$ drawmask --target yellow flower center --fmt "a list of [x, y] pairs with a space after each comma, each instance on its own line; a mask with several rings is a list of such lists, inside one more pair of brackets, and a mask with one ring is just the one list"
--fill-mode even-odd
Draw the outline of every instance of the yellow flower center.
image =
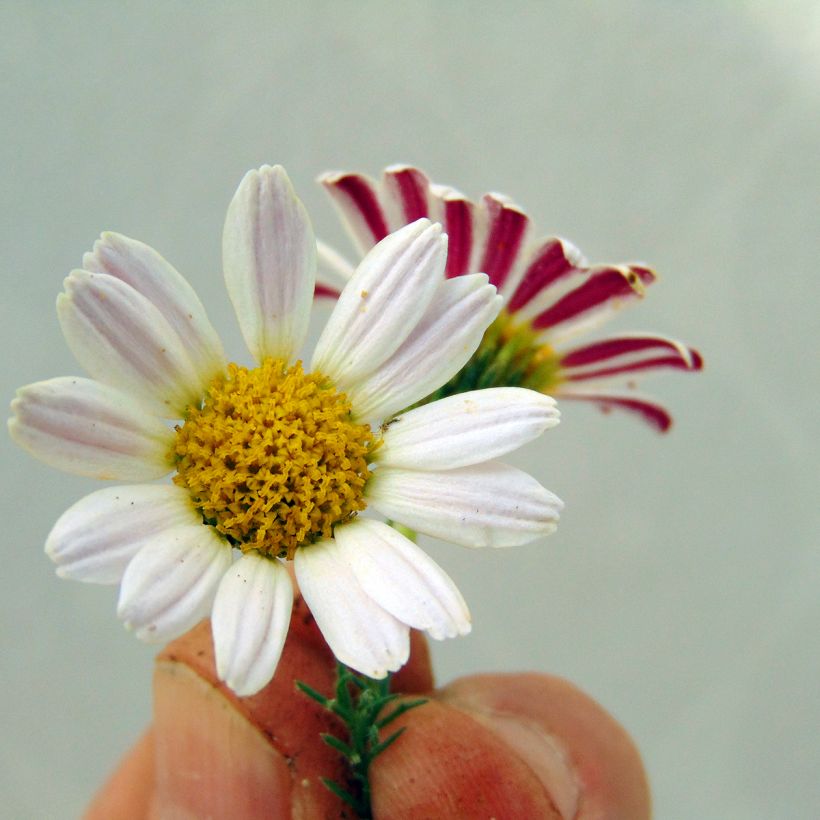
[[175, 450], [178, 471], [173, 482], [187, 489], [204, 519], [240, 548], [291, 559], [297, 547], [331, 535], [334, 526], [353, 517], [366, 506], [363, 495], [369, 472], [368, 457], [376, 444], [370, 426], [352, 422], [350, 402], [320, 373], [304, 374], [300, 361], [288, 368], [283, 360], [269, 359], [253, 370], [230, 363], [227, 375], [220, 375], [211, 383], [201, 407], [191, 407], [183, 425], [177, 427]]

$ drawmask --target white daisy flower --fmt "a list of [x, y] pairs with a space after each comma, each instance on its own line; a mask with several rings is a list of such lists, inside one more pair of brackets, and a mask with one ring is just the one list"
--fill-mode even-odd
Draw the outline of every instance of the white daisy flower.
[[241, 696], [258, 692], [273, 676], [288, 630], [293, 593], [285, 563], [292, 560], [302, 593], [336, 658], [360, 673], [379, 679], [408, 660], [410, 627], [440, 639], [470, 632], [470, 614], [453, 581], [417, 545], [384, 522], [359, 515], [369, 509], [420, 532], [470, 547], [518, 545], [554, 530], [562, 503], [527, 474], [495, 460], [559, 422], [553, 399], [525, 389], [502, 388], [462, 394], [402, 412], [445, 383], [467, 362], [500, 309], [500, 298], [483, 273], [446, 280], [446, 238], [440, 226], [423, 218], [384, 238], [367, 254], [341, 295], [315, 349], [309, 373], [296, 358], [306, 336], [315, 283], [316, 243], [308, 217], [282, 167], [265, 167], [245, 175], [228, 210], [222, 241], [226, 286], [256, 368], [230, 364], [201, 303], [184, 278], [152, 248], [121, 235], [106, 232], [67, 279], [57, 310], [67, 344], [91, 378], [63, 377], [23, 387], [12, 404], [11, 436], [34, 456], [59, 469], [107, 480], [147, 482], [174, 471], [173, 483], [106, 487], [83, 498], [58, 519], [45, 546], [61, 577], [96, 583], [120, 583], [118, 614], [140, 639], [165, 643], [211, 615], [218, 676]]

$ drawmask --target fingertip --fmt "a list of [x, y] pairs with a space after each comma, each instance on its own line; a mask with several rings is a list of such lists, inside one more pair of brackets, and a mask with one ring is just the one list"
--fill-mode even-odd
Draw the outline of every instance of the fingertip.
[[149, 815], [154, 787], [154, 748], [152, 731], [150, 728], [129, 751], [96, 795], [83, 816], [85, 820], [145, 820]]
[[375, 759], [370, 768], [370, 778], [373, 814], [383, 820], [402, 820], [408, 817], [434, 817], [440, 820], [475, 817], [560, 819], [561, 815], [539, 779], [528, 765], [511, 753], [502, 740], [472, 717], [450, 706], [432, 699], [408, 712], [385, 729], [385, 736], [401, 728], [406, 728], [400, 739]]
[[[486, 726], [490, 727], [530, 765], [555, 796], [564, 816], [578, 819], [643, 820], [651, 816], [651, 799], [647, 778], [639, 752], [626, 730], [599, 704], [568, 681], [557, 677], [538, 674], [480, 675], [459, 679], [443, 689], [438, 696], [446, 703], [473, 715]], [[578, 788], [573, 793], [573, 781]]]

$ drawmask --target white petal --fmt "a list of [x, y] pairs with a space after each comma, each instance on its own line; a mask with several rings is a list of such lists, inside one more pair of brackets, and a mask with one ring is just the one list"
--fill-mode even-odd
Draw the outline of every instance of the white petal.
[[459, 544], [473, 547], [488, 546], [497, 547], [516, 546], [555, 531], [563, 503], [528, 474], [511, 466], [496, 462], [487, 463], [446, 471], [420, 471], [391, 468], [379, 469], [374, 472], [366, 488], [366, 499], [387, 517], [426, 534]]
[[471, 627], [469, 611], [458, 589], [446, 573], [421, 549], [393, 528], [382, 522], [360, 518], [353, 522], [336, 528], [334, 534], [337, 542], [363, 590], [378, 604], [403, 623], [413, 628], [426, 630], [435, 640], [469, 634]]
[[77, 360], [94, 378], [137, 396], [158, 414], [167, 417], [180, 417], [189, 405], [199, 401], [203, 386], [179, 338], [158, 309], [147, 298], [118, 278], [108, 275], [76, 270], [65, 280], [66, 292], [59, 296], [57, 302], [58, 317], [66, 340]]
[[316, 241], [307, 212], [297, 196], [285, 171], [281, 166], [264, 166], [257, 170], [249, 171], [242, 180], [228, 208], [223, 233], [223, 262], [226, 285], [248, 348], [257, 361], [270, 357], [291, 360], [304, 342], [308, 326], [316, 272]]
[[425, 397], [445, 383], [465, 365], [477, 348], [486, 329], [496, 317], [503, 301], [484, 274], [471, 274], [454, 278], [440, 284], [438, 291], [423, 318], [396, 352], [372, 373], [347, 389], [356, 416], [363, 419], [383, 419]]
[[274, 558], [265, 558], [252, 551], [242, 556], [224, 575], [217, 591], [211, 618], [216, 654], [216, 672], [239, 696], [253, 695], [265, 686], [273, 676], [287, 636], [293, 602], [293, 583], [282, 562]]
[[212, 527], [203, 524], [189, 525], [185, 524], [163, 531], [142, 548], [128, 565], [122, 581], [117, 613], [128, 629], [134, 629], [139, 639], [151, 643], [171, 640], [187, 631], [208, 614], [219, 581], [230, 566], [232, 558], [230, 546], [220, 538]]
[[335, 249], [330, 246], [321, 240], [317, 240], [317, 256], [321, 267], [320, 271], [330, 273], [334, 278], [327, 283], [333, 286], [343, 287], [348, 282], [355, 272], [355, 267]]
[[380, 465], [422, 470], [450, 469], [479, 463], [505, 454], [536, 438], [545, 430], [559, 423], [560, 414], [553, 398], [527, 389], [512, 387], [500, 387], [457, 394], [414, 409], [394, 419], [383, 435], [383, 446], [376, 451], [375, 458]]
[[14, 417], [9, 420], [9, 430], [13, 439], [35, 457], [56, 468], [76, 474], [107, 480], [126, 480], [141, 481], [157, 478], [169, 472], [173, 464], [174, 432], [137, 402], [114, 388], [89, 379], [78, 377], [61, 377], [21, 387], [10, 406]]
[[288, 633], [293, 599], [293, 591], [291, 577], [281, 562], [251, 552], [243, 555], [225, 574], [220, 582], [214, 602], [211, 618], [218, 676], [239, 696], [252, 695], [262, 689], [273, 677]]
[[83, 267], [86, 271], [109, 274], [121, 280], [146, 297], [160, 312], [174, 331], [191, 360], [203, 387], [225, 367], [225, 357], [221, 342], [194, 290], [179, 272], [156, 251], [146, 244], [114, 232], [104, 232], [94, 245], [93, 250], [83, 256]]
[[382, 239], [365, 257], [344, 289], [316, 346], [311, 368], [328, 376], [342, 388], [373, 370], [395, 351], [421, 319], [442, 280], [446, 259], [447, 242], [440, 225], [421, 219]]
[[326, 540], [297, 550], [295, 558], [295, 571], [300, 590], [329, 646], [338, 660], [359, 672], [375, 679], [384, 678], [389, 672], [398, 670], [409, 658], [409, 629], [370, 598], [358, 583], [349, 564], [334, 541]]
[[201, 516], [196, 512], [186, 491], [173, 485], [136, 485], [109, 487], [92, 493], [71, 506], [57, 521], [46, 541], [45, 551], [56, 564], [58, 577], [105, 584], [119, 582], [129, 562], [143, 546], [166, 530], [184, 523], [201, 525]]

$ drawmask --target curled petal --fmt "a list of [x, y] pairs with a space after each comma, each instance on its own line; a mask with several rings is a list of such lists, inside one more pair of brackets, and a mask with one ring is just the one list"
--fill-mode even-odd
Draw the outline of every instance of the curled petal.
[[308, 215], [281, 166], [265, 166], [246, 173], [228, 208], [223, 234], [223, 262], [226, 285], [248, 348], [257, 361], [270, 357], [292, 360], [306, 338], [316, 272], [316, 242]]
[[651, 370], [673, 369], [678, 370], [701, 370], [703, 366], [702, 358], [697, 351], [674, 339], [655, 335], [631, 334], [600, 340], [564, 353], [560, 360], [562, 379], [574, 382], [608, 379]]
[[436, 219], [442, 223], [448, 236], [448, 255], [446, 273], [447, 278], [464, 275], [477, 270], [483, 251], [483, 241], [486, 234], [486, 212], [477, 208], [476, 205], [455, 189], [440, 185], [431, 185], [430, 190], [432, 218]]
[[224, 575], [219, 585], [213, 605], [211, 618], [218, 676], [239, 696], [255, 694], [271, 680], [276, 669], [288, 631], [293, 599], [293, 590], [290, 576], [280, 561], [249, 552], [236, 561]]
[[451, 469], [486, 461], [513, 451], [558, 423], [560, 414], [553, 399], [536, 391], [513, 387], [502, 387], [460, 393], [414, 409], [397, 417], [384, 432], [383, 445], [375, 453], [379, 465], [421, 470]]
[[424, 471], [388, 468], [376, 470], [367, 485], [367, 500], [385, 516], [423, 533], [465, 546], [476, 547], [488, 546], [497, 547], [517, 546], [553, 532], [564, 504], [528, 474], [511, 466], [496, 462], [485, 463], [447, 471]]
[[419, 322], [443, 277], [447, 244], [440, 225], [422, 219], [388, 236], [370, 251], [346, 286], [316, 346], [311, 368], [329, 376], [342, 388], [374, 369], [392, 354]]
[[395, 230], [418, 219], [431, 216], [429, 201], [429, 181], [424, 173], [412, 166], [397, 164], [386, 167], [383, 173], [382, 192], [382, 200], [385, 206], [391, 230]]
[[637, 416], [645, 423], [659, 432], [664, 433], [672, 427], [672, 416], [666, 408], [654, 400], [637, 393], [622, 391], [595, 389], [587, 389], [562, 386], [560, 390], [560, 400], [586, 401], [597, 405], [602, 412], [609, 413], [615, 410], [621, 410]]
[[295, 571], [300, 590], [329, 646], [338, 660], [359, 672], [375, 679], [380, 679], [404, 665], [409, 655], [409, 629], [372, 599], [361, 587], [339, 546], [331, 539], [298, 549], [295, 556]]
[[520, 252], [524, 245], [529, 226], [529, 220], [526, 214], [509, 198], [499, 194], [486, 194], [482, 200], [482, 207], [486, 213], [486, 236], [483, 256], [478, 265], [478, 270], [487, 274], [491, 283], [501, 290], [519, 261]]
[[477, 348], [486, 329], [497, 316], [503, 302], [484, 274], [473, 274], [447, 280], [441, 283], [429, 308], [417, 326], [391, 357], [357, 383], [347, 388], [355, 415], [363, 419], [383, 419], [427, 396], [450, 379], [465, 365]]
[[401, 622], [413, 628], [425, 630], [436, 640], [468, 634], [471, 629], [470, 615], [462, 596], [449, 576], [420, 548], [390, 526], [378, 521], [360, 518], [352, 523], [338, 527], [335, 531], [335, 537], [342, 553], [350, 565], [362, 589], [378, 604]]
[[363, 254], [389, 234], [387, 217], [381, 204], [376, 185], [370, 178], [362, 174], [330, 172], [320, 176], [319, 181], [331, 197], [358, 251]]
[[505, 306], [510, 313], [520, 313], [523, 318], [529, 318], [542, 312], [572, 290], [576, 288], [588, 278], [589, 272], [588, 262], [578, 248], [567, 240], [555, 237], [541, 240], [528, 250], [522, 275]]
[[128, 629], [133, 629], [140, 640], [151, 643], [165, 642], [181, 635], [208, 614], [219, 581], [232, 562], [231, 547], [220, 538], [212, 527], [200, 523], [179, 525], [161, 532], [139, 551], [129, 564], [123, 576], [118, 605], [118, 614]]
[[635, 300], [644, 296], [646, 287], [655, 282], [656, 274], [648, 268], [640, 265], [602, 266], [591, 269], [588, 278], [534, 318], [532, 323], [535, 330], [548, 331], [550, 342], [562, 341], [572, 336], [598, 326], [610, 318], [621, 308]]
[[174, 331], [191, 360], [200, 378], [201, 386], [206, 386], [225, 365], [225, 356], [220, 340], [206, 314], [204, 307], [191, 286], [160, 254], [146, 244], [114, 232], [104, 232], [91, 250], [83, 256], [83, 267], [86, 271], [107, 274], [119, 279], [147, 298], [160, 312]]
[[174, 432], [133, 399], [114, 388], [89, 379], [78, 377], [61, 377], [21, 387], [11, 405], [13, 418], [9, 420], [9, 430], [13, 439], [35, 457], [56, 468], [75, 474], [106, 480], [124, 480], [141, 481], [157, 478], [169, 472], [173, 465], [172, 454]]
[[96, 379], [119, 388], [126, 393], [137, 396], [157, 414], [171, 418], [182, 416], [189, 405], [198, 402], [202, 394], [203, 385], [179, 337], [156, 307], [143, 295], [120, 279], [110, 275], [76, 270], [65, 280], [65, 291], [57, 300], [58, 317], [66, 340], [77, 361]]
[[120, 581], [127, 565], [140, 549], [155, 537], [161, 538], [164, 531], [180, 524], [201, 525], [201, 516], [196, 512], [186, 491], [173, 485], [134, 485], [103, 488], [86, 496], [71, 507], [57, 520], [46, 541], [45, 550], [56, 566], [59, 577], [87, 582], [108, 584]]

